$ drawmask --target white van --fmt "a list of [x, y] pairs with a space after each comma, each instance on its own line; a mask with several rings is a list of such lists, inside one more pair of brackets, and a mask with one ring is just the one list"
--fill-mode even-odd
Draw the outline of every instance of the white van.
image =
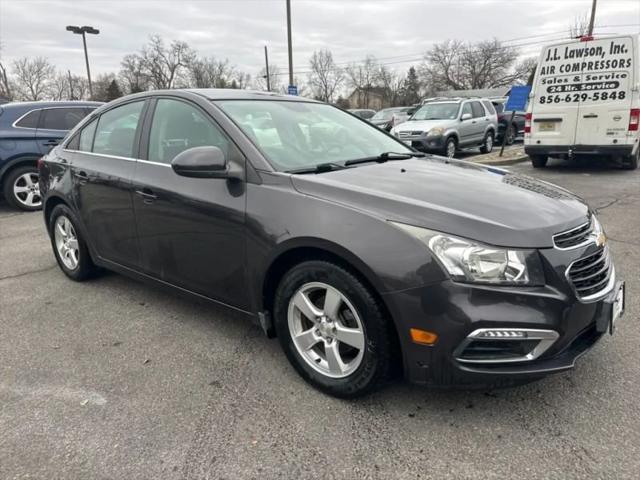
[[639, 35], [625, 35], [602, 38], [584, 37], [551, 45], [543, 48], [529, 100], [525, 126], [525, 151], [530, 157], [535, 168], [545, 167], [549, 156], [564, 158], [593, 155], [611, 157], [621, 161], [625, 168], [634, 169], [638, 166], [640, 135], [639, 127], [640, 107], [640, 62]]

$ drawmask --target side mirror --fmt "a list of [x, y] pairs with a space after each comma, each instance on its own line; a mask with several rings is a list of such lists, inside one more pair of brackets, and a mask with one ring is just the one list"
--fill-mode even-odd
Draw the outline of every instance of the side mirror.
[[461, 117], [461, 121], [465, 121], [468, 120], [472, 118], [472, 114], [468, 113], [463, 113]]
[[218, 147], [214, 146], [204, 146], [202, 147], [195, 147], [185, 150], [176, 156], [171, 162], [171, 166], [175, 173], [180, 176], [196, 178], [229, 178], [229, 165], [222, 150]]

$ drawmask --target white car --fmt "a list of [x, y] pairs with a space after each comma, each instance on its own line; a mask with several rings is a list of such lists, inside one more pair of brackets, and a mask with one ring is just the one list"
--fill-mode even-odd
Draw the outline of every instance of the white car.
[[626, 169], [636, 169], [638, 165], [640, 134], [639, 128], [640, 112], [640, 52], [638, 48], [639, 35], [623, 35], [596, 39], [589, 37], [557, 43], [545, 47], [542, 51], [529, 101], [525, 126], [525, 151], [530, 157], [535, 168], [545, 167], [549, 157], [569, 158], [573, 157], [604, 156], [618, 159]]

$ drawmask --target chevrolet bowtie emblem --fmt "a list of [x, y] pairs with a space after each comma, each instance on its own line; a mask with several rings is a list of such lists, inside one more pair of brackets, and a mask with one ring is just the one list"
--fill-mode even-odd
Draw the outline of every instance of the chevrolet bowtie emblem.
[[598, 247], [602, 247], [606, 244], [607, 240], [606, 234], [604, 232], [600, 232], [595, 239], [595, 242]]

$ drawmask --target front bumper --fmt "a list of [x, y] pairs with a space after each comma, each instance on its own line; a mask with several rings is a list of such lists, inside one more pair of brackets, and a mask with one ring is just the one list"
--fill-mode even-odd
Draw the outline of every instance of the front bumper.
[[[581, 303], [568, 291], [564, 292], [552, 286], [536, 287], [496, 287], [456, 283], [448, 280], [444, 282], [394, 293], [388, 293], [383, 296], [395, 320], [403, 351], [405, 376], [413, 383], [438, 385], [477, 386], [506, 386], [540, 378], [549, 374], [573, 368], [577, 359], [593, 346], [608, 330], [617, 289], [613, 289], [597, 302]], [[539, 358], [530, 361], [488, 364], [460, 362], [456, 358], [456, 351], [471, 332], [481, 328], [538, 329], [552, 330], [558, 333], [558, 338]], [[415, 344], [406, 334], [411, 328], [418, 328], [437, 333], [439, 338], [433, 346]]]
[[434, 136], [432, 137], [421, 137], [405, 138], [399, 137], [399, 141], [400, 140], [408, 144], [413, 148], [419, 151], [425, 152], [427, 153], [440, 152], [444, 149], [445, 145], [444, 137], [440, 136]]

